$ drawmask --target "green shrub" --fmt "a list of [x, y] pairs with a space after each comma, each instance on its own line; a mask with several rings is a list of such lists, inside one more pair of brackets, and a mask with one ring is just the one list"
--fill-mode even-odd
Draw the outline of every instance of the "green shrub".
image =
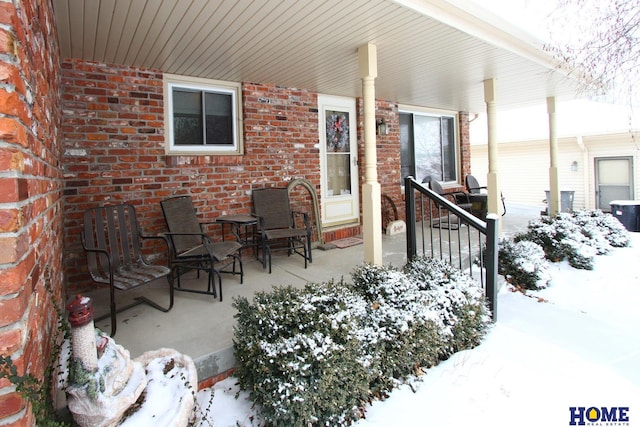
[[405, 266], [404, 271], [412, 282], [416, 283], [420, 290], [426, 293], [430, 310], [437, 314], [443, 326], [441, 336], [444, 340], [439, 350], [440, 358], [445, 359], [455, 352], [473, 347], [479, 344], [487, 332], [491, 321], [483, 291], [480, 285], [468, 275], [443, 260], [420, 257], [413, 260]]
[[420, 290], [405, 274], [391, 267], [381, 267], [370, 265], [365, 265], [356, 269], [352, 274], [353, 288], [367, 302], [367, 310], [361, 334], [364, 351], [372, 356], [372, 378], [371, 387], [374, 393], [385, 393], [396, 387], [402, 380], [422, 367], [429, 367], [438, 363], [439, 349], [442, 345], [440, 332], [443, 328], [439, 319], [429, 306], [428, 295]]
[[502, 239], [499, 246], [498, 273], [504, 276], [506, 281], [516, 287], [531, 290], [539, 290], [547, 287], [551, 278], [548, 268], [548, 261], [546, 260], [544, 251], [541, 246], [534, 242], [526, 240]]
[[264, 420], [272, 426], [306, 426], [310, 424], [344, 425], [357, 417], [362, 403], [368, 396], [368, 370], [363, 362], [360, 344], [354, 333], [359, 320], [354, 318], [346, 303], [354, 298], [343, 284], [316, 285], [310, 284], [302, 290], [289, 287], [276, 288], [271, 292], [262, 292], [255, 295], [253, 304], [243, 298], [234, 300], [234, 306], [238, 311], [236, 316], [238, 323], [234, 333], [234, 343], [238, 365], [236, 372], [241, 388], [249, 391], [253, 400], [261, 407]]
[[352, 276], [352, 283], [309, 284], [303, 289], [279, 287], [270, 292], [258, 292], [251, 303], [243, 297], [234, 299], [237, 323], [234, 332], [234, 343], [238, 364], [235, 374], [242, 390], [247, 390], [260, 409], [266, 424], [276, 426], [346, 425], [363, 416], [363, 405], [373, 397], [384, 396], [401, 382], [410, 380], [425, 367], [432, 366], [455, 351], [478, 344], [486, 332], [489, 321], [480, 286], [464, 274], [443, 262], [425, 259], [413, 263], [403, 271], [392, 268], [367, 265], [356, 268]]
[[609, 252], [612, 247], [621, 247], [628, 246], [630, 241], [628, 232], [616, 218], [599, 210], [579, 210], [572, 213], [560, 213], [554, 217], [543, 217], [529, 222], [527, 233], [519, 236], [514, 240], [530, 240], [540, 245], [543, 249], [547, 259], [555, 262], [567, 259], [571, 266], [581, 269], [593, 269], [594, 256]]

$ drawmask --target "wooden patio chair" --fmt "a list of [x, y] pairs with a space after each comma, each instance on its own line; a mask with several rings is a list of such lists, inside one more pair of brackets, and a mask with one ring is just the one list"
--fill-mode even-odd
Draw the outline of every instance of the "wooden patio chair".
[[287, 188], [266, 188], [262, 189], [253, 189], [252, 194], [254, 216], [258, 217], [258, 230], [262, 257], [261, 261], [264, 269], [268, 264], [270, 274], [272, 270], [271, 265], [272, 251], [286, 250], [289, 256], [293, 251], [303, 257], [307, 269], [307, 262], [312, 263], [311, 244], [311, 229], [307, 213], [292, 211]]
[[[165, 239], [161, 236], [147, 236], [142, 234], [136, 216], [135, 208], [128, 204], [115, 205], [92, 208], [85, 211], [83, 216], [84, 222], [81, 234], [82, 247], [86, 250], [88, 269], [91, 277], [95, 282], [109, 285], [110, 297], [110, 313], [95, 320], [99, 320], [110, 316], [111, 326], [111, 336], [115, 336], [117, 323], [116, 314], [137, 305], [144, 303], [164, 312], [168, 312], [173, 307], [174, 295], [172, 283], [169, 276], [171, 271], [167, 266], [150, 264], [143, 258], [141, 248], [143, 239]], [[145, 297], [135, 297], [135, 302], [118, 309], [116, 309], [115, 289], [126, 291], [146, 284], [161, 278], [169, 278], [169, 307], [165, 308]]]
[[[215, 280], [218, 279], [219, 297], [223, 301], [221, 272], [240, 276], [240, 283], [243, 283], [243, 268], [240, 256], [241, 244], [236, 241], [214, 241], [206, 232], [205, 227], [215, 223], [200, 223], [191, 196], [177, 196], [160, 201], [161, 207], [169, 231], [165, 234], [169, 243], [169, 261], [172, 277], [177, 280], [176, 290], [212, 295], [216, 298]], [[208, 283], [206, 291], [198, 289], [181, 287], [180, 277], [183, 272], [190, 270], [206, 271], [208, 275]], [[229, 265], [232, 269], [228, 270]]]

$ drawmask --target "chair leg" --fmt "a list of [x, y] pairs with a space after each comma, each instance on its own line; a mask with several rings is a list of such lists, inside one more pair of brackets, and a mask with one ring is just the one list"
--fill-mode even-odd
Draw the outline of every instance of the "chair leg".
[[115, 289], [113, 285], [114, 284], [110, 284], [110, 309], [111, 329], [110, 337], [114, 337], [116, 333], [117, 324], [116, 313], [117, 315], [115, 296]]

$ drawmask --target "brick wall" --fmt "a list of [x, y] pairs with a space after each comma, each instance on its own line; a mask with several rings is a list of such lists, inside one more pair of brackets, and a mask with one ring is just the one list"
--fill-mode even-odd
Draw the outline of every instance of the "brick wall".
[[[60, 113], [59, 104], [59, 59], [51, 3], [38, 0], [0, 2], [0, 353], [11, 356], [21, 375], [27, 372], [42, 379], [50, 354], [52, 330], [57, 326], [51, 295], [46, 289], [45, 284], [52, 289], [56, 304], [62, 305], [64, 300], [62, 261], [62, 172], [60, 165], [61, 148], [58, 133]], [[7, 380], [0, 380], [0, 424], [4, 426], [21, 426], [35, 424], [27, 403], [23, 401]]]
[[[90, 285], [85, 268], [85, 256], [80, 244], [81, 215], [86, 208], [100, 204], [126, 201], [136, 205], [144, 230], [150, 233], [162, 232], [165, 228], [159, 204], [161, 199], [175, 195], [192, 194], [201, 220], [212, 220], [221, 215], [251, 212], [251, 189], [267, 186], [285, 186], [293, 179], [305, 179], [320, 193], [320, 163], [318, 141], [317, 94], [309, 91], [266, 84], [243, 83], [243, 102], [245, 155], [239, 156], [165, 156], [164, 151], [162, 76], [160, 71], [70, 60], [63, 61], [63, 119], [65, 191], [65, 267], [70, 288], [76, 290]], [[385, 119], [390, 128], [390, 134], [377, 139], [379, 177], [384, 195], [389, 196], [396, 206], [399, 219], [405, 218], [400, 183], [399, 121], [397, 104], [378, 100], [376, 116]], [[310, 195], [301, 185], [292, 192], [292, 200], [296, 208], [306, 209], [314, 221]], [[328, 241], [361, 234], [360, 225], [325, 230], [324, 239]], [[358, 101], [357, 110], [360, 180], [364, 182], [364, 143], [362, 139], [362, 100]], [[156, 246], [146, 248], [148, 254], [163, 260], [166, 249]]]

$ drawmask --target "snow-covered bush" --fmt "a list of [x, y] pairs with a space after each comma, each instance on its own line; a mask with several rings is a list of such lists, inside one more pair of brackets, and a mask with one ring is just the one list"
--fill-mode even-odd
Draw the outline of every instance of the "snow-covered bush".
[[547, 258], [555, 262], [567, 259], [571, 266], [581, 269], [592, 269], [595, 255], [604, 254], [610, 251], [612, 246], [619, 247], [627, 246], [630, 240], [628, 233], [619, 221], [609, 214], [605, 214], [598, 210], [580, 210], [572, 213], [560, 213], [554, 217], [543, 217], [529, 222], [528, 232], [520, 236], [515, 240], [530, 240], [539, 244], [543, 249]]
[[442, 345], [441, 332], [444, 326], [435, 312], [430, 309], [429, 296], [420, 290], [415, 282], [411, 281], [407, 275], [391, 267], [382, 267], [364, 264], [352, 273], [353, 288], [366, 302], [368, 308], [360, 334], [364, 351], [372, 356], [371, 364], [372, 376], [371, 388], [373, 392], [386, 392], [397, 386], [398, 382], [421, 367], [429, 367], [437, 364], [439, 357], [439, 349]]
[[288, 287], [279, 287], [270, 292], [260, 292], [255, 295], [253, 304], [243, 297], [235, 298], [237, 326], [234, 331], [234, 343], [238, 365], [235, 373], [242, 389], [249, 391], [254, 402], [260, 406], [265, 422], [274, 426], [345, 425], [358, 416], [358, 409], [369, 395], [369, 372], [363, 361], [360, 344], [355, 333], [360, 322], [349, 308], [347, 302], [357, 306], [353, 295], [343, 283], [323, 285], [309, 284], [303, 289]]
[[619, 220], [612, 215], [598, 210], [578, 210], [573, 213], [573, 217], [577, 224], [581, 226], [585, 235], [593, 237], [594, 241], [607, 241], [602, 246], [605, 250], [598, 253], [607, 253], [611, 247], [617, 248], [622, 247], [626, 247], [630, 245], [630, 236], [628, 231]]
[[551, 276], [548, 269], [548, 262], [545, 257], [545, 253], [541, 246], [533, 241], [526, 240], [502, 239], [499, 244], [498, 273], [504, 276], [506, 281], [513, 285], [524, 289], [535, 290], [546, 288], [551, 280]]
[[442, 261], [419, 259], [407, 266], [404, 271], [388, 267], [365, 265], [355, 269], [351, 283], [308, 284], [305, 288], [279, 287], [269, 292], [257, 292], [252, 303], [242, 296], [235, 299], [237, 325], [234, 329], [234, 345], [238, 363], [235, 374], [242, 389], [248, 391], [258, 406], [266, 423], [275, 426], [346, 425], [361, 416], [365, 402], [376, 396], [384, 396], [400, 383], [458, 350], [477, 345], [487, 330], [490, 322], [480, 285], [463, 273]]
[[419, 257], [414, 259], [405, 266], [404, 270], [410, 281], [415, 283], [426, 296], [430, 309], [436, 313], [444, 326], [441, 331], [443, 343], [439, 350], [439, 358], [445, 359], [455, 352], [473, 347], [479, 344], [487, 331], [491, 320], [482, 288], [479, 284], [468, 275], [443, 260]]

